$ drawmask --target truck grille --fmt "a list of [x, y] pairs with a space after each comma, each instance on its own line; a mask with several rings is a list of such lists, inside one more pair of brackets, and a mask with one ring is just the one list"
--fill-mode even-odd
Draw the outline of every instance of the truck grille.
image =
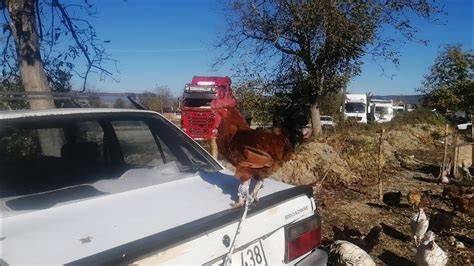
[[196, 139], [207, 139], [213, 136], [214, 114], [209, 110], [188, 110], [182, 112], [182, 128], [191, 138]]

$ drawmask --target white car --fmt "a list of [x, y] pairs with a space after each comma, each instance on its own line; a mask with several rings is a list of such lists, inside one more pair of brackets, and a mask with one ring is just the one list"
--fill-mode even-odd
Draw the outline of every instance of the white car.
[[260, 200], [250, 208], [237, 236], [236, 229], [243, 214], [244, 208], [230, 209], [229, 204], [237, 198], [238, 181], [201, 147], [173, 124], [157, 113], [149, 111], [118, 109], [52, 109], [52, 110], [0, 111], [0, 265], [119, 264], [210, 264], [221, 265], [228, 252], [233, 265], [326, 265], [328, 255], [318, 248], [321, 242], [321, 226], [311, 187], [305, 186], [296, 187], [269, 179], [260, 193]]
[[321, 125], [324, 127], [335, 127], [336, 124], [331, 116], [323, 115], [320, 116]]
[[467, 127], [472, 127], [472, 122], [467, 122], [469, 123], [458, 124], [457, 126], [459, 131], [460, 130], [466, 130], [469, 128]]

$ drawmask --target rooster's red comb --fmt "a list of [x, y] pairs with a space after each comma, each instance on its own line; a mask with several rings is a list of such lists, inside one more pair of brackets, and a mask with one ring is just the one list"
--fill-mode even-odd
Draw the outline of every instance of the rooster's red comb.
[[235, 107], [237, 103], [234, 97], [233, 96], [231, 91], [226, 91], [225, 89], [219, 88], [218, 87], [215, 99], [211, 102], [211, 108], [231, 108]]

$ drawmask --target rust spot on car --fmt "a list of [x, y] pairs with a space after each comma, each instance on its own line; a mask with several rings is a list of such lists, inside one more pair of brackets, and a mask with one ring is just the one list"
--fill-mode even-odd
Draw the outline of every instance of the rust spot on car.
[[90, 242], [92, 241], [92, 237], [91, 236], [87, 236], [89, 237], [82, 238], [78, 240], [82, 243], [80, 244], [85, 244]]

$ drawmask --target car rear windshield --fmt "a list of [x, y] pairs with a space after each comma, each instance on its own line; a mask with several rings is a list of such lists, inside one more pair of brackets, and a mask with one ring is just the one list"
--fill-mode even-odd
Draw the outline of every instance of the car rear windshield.
[[220, 167], [201, 148], [184, 136], [182, 132], [160, 117], [153, 115], [115, 115], [66, 116], [8, 120], [0, 121], [0, 200], [11, 210], [26, 210], [47, 208], [59, 203], [125, 191], [170, 181], [188, 176], [201, 170], [216, 171]]

